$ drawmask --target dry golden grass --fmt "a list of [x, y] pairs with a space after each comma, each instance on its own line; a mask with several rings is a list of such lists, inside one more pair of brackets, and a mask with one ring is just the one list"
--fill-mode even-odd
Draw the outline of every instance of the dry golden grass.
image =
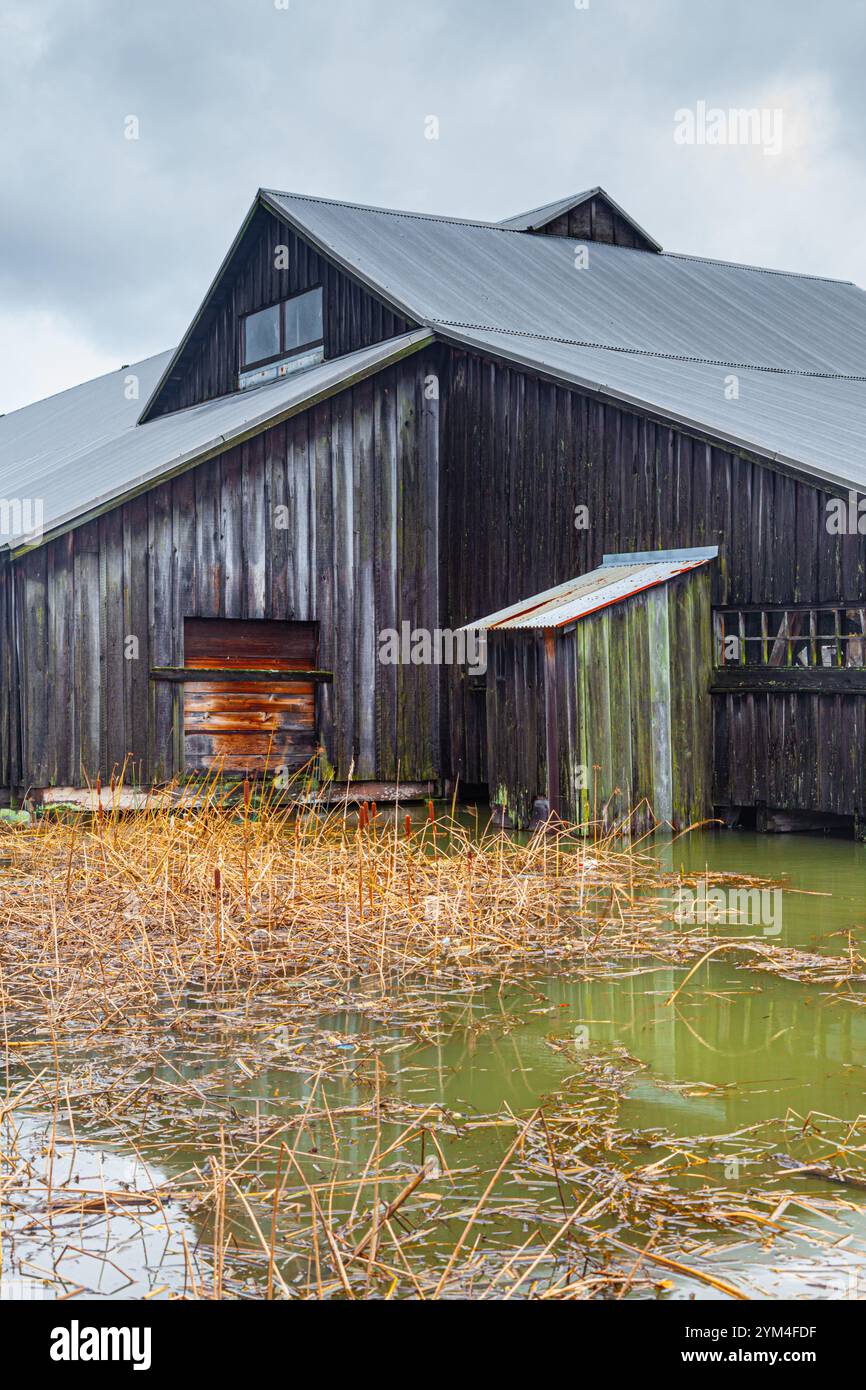
[[[352, 1081], [364, 1095], [353, 1107], [332, 1108], [327, 1085], [346, 1061], [317, 1024], [326, 1010], [375, 1006], [422, 1043], [434, 1033], [450, 1000], [561, 969], [578, 976], [683, 967], [682, 988], [696, 987], [688, 968], [732, 948], [765, 971], [852, 988], [863, 972], [859, 956], [816, 957], [757, 940], [732, 941], [674, 923], [676, 879], [647, 848], [567, 826], [521, 841], [448, 815], [409, 816], [300, 798], [262, 801], [244, 789], [230, 802], [213, 779], [186, 793], [182, 809], [164, 803], [130, 817], [109, 804], [72, 824], [49, 818], [0, 838], [0, 1025], [6, 1058], [0, 1226], [28, 1250], [39, 1235], [54, 1250], [57, 1226], [172, 1225], [171, 1211], [192, 1214], [197, 1236], [175, 1217], [177, 1265], [166, 1288], [189, 1297], [616, 1297], [664, 1288], [670, 1276], [690, 1279], [732, 1298], [742, 1292], [700, 1265], [708, 1236], [764, 1241], [795, 1235], [784, 1192], [734, 1194], [713, 1183], [686, 1193], [669, 1179], [705, 1161], [696, 1147], [685, 1159], [680, 1141], [631, 1135], [618, 1124], [619, 1085], [584, 1057], [574, 1086], [527, 1116], [477, 1116], [456, 1126], [465, 1139], [487, 1128], [503, 1137], [499, 1161], [472, 1181], [448, 1168], [441, 1144], [456, 1122], [438, 1106], [412, 1107], [389, 1096], [378, 1056], [356, 1058]], [[302, 1063], [310, 1094], [275, 1117], [235, 1113], [226, 1074], [254, 1076], [257, 1051], [278, 1025], [308, 1026]], [[127, 1152], [196, 1150], [194, 1164], [132, 1190], [75, 1181], [75, 1154], [98, 1140]], [[185, 1044], [220, 1054], [208, 1076], [192, 1081], [172, 1061]], [[216, 1044], [227, 1019], [254, 1042], [228, 1064]], [[35, 1111], [47, 1127], [34, 1152], [23, 1119]], [[348, 1148], [342, 1126], [350, 1120], [362, 1148]], [[70, 1293], [57, 1264], [49, 1279]]]
[[679, 880], [661, 867], [646, 846], [593, 835], [592, 828], [559, 828], [524, 841], [444, 815], [413, 822], [401, 812], [387, 817], [372, 806], [326, 806], [295, 800], [253, 802], [247, 787], [229, 805], [215, 778], [188, 792], [186, 810], [167, 806], [131, 816], [103, 807], [76, 826], [45, 818], [32, 828], [2, 834], [6, 867], [0, 870], [0, 986], [6, 1007], [53, 1019], [54, 1028], [83, 1023], [96, 1029], [133, 1013], [178, 1009], [188, 988], [280, 997], [288, 1005], [319, 1009], [345, 997], [359, 980], [393, 997], [410, 983], [416, 991], [455, 983], [480, 985], [490, 978], [565, 964], [573, 972], [679, 966], [730, 951], [741, 965], [835, 986], [861, 981], [865, 964], [851, 946], [843, 956], [818, 956], [750, 935], [732, 941], [706, 927], [676, 925], [673, 895]]

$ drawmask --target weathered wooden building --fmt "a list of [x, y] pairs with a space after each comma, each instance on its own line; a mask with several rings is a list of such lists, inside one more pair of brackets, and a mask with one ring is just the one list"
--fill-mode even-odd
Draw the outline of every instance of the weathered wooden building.
[[[857, 508], [866, 480], [866, 295], [845, 283], [667, 253], [599, 188], [496, 224], [365, 207], [261, 190], [178, 349], [0, 418], [0, 783], [10, 796], [81, 786], [119, 771], [146, 785], [216, 765], [236, 772], [302, 764], [317, 747], [337, 782], [490, 785], [487, 682], [461, 663], [381, 659], [384, 632], [449, 631], [596, 569], [606, 554], [717, 546], [712, 567], [712, 728], [698, 752], [712, 760], [712, 801], [732, 819], [743, 809], [863, 818], [866, 808], [866, 521]], [[546, 790], [526, 784], [522, 801]]]
[[[710, 564], [718, 554], [714, 548], [604, 556], [602, 567], [474, 623], [471, 628], [486, 638], [487, 769], [491, 800], [511, 823], [523, 826], [550, 815], [583, 825], [642, 833], [658, 821], [680, 829], [712, 815], [712, 641]], [[533, 790], [545, 792], [534, 804]]]

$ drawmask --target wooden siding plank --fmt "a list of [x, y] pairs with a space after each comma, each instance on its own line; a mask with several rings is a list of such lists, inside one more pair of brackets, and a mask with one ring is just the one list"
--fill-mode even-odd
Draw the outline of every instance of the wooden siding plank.
[[351, 395], [343, 395], [333, 402], [331, 436], [334, 552], [335, 560], [334, 620], [334, 673], [335, 767], [338, 780], [348, 781], [354, 757], [355, 702], [354, 697], [354, 628], [355, 606], [354, 531], [353, 414]]
[[[404, 480], [398, 475], [397, 402], [396, 373], [388, 371], [375, 395], [374, 412], [374, 445], [376, 460], [376, 483], [373, 504], [373, 577], [378, 651], [378, 643], [385, 631], [399, 632], [403, 615], [398, 593], [398, 497]], [[376, 759], [383, 775], [393, 780], [398, 774], [398, 742], [404, 755], [402, 706], [399, 702], [398, 689], [403, 690], [399, 666], [377, 662], [375, 702], [375, 729]], [[369, 511], [362, 511], [363, 526], [370, 525]], [[406, 775], [408, 769], [402, 764], [399, 769], [400, 776]]]
[[76, 781], [80, 779], [93, 784], [102, 771], [100, 759], [101, 708], [100, 615], [100, 577], [98, 523], [92, 521], [76, 531], [74, 571], [76, 624], [75, 663], [75, 677], [78, 715], [75, 741], [77, 772]]
[[[172, 596], [172, 518], [170, 489], [160, 487], [147, 495], [148, 539], [148, 630], [150, 634], [150, 659], [156, 665], [173, 665], [175, 647]], [[175, 707], [176, 693], [168, 686], [150, 685], [149, 757], [148, 776], [152, 782], [168, 780], [174, 772]], [[98, 701], [98, 685], [94, 684], [91, 690], [92, 698]]]

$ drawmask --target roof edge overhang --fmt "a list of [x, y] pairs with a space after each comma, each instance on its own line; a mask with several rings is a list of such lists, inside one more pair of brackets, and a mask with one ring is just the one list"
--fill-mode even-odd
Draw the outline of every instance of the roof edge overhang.
[[[484, 345], [449, 325], [433, 322], [437, 337], [447, 345], [521, 369], [555, 385], [570, 387], [585, 392], [613, 405], [625, 407], [647, 417], [683, 430], [695, 438], [772, 466], [778, 471], [844, 498], [852, 491], [866, 496], [866, 483], [765, 447], [754, 440], [720, 429], [686, 413], [665, 409], [661, 406], [578, 373], [567, 373], [544, 366], [529, 356], [505, 351], [497, 345]], [[744, 368], [757, 372], [761, 368]], [[525, 335], [514, 334], [515, 340]]]
[[[12, 547], [7, 545], [0, 547], [0, 562], [5, 558], [13, 562], [125, 503], [255, 437], [371, 378], [436, 343], [436, 335], [423, 327], [394, 339], [385, 341], [381, 357], [341, 376], [304, 398], [246, 421], [237, 431], [216, 436], [208, 443], [180, 455], [167, 467], [156, 467], [127, 484], [98, 498], [83, 512], [71, 513], [54, 521], [37, 540]], [[193, 405], [190, 410], [202, 409]]]

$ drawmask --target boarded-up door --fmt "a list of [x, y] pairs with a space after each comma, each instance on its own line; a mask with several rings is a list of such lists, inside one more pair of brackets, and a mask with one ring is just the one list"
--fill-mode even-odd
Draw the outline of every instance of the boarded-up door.
[[[316, 753], [315, 686], [311, 681], [244, 679], [211, 679], [185, 684], [184, 713], [185, 757], [187, 770], [200, 772], [217, 768], [228, 774], [262, 773], [284, 767], [294, 771], [310, 762]], [[316, 670], [318, 638], [316, 624], [263, 621], [198, 619], [186, 618], [184, 625], [184, 667], [229, 673], [233, 670], [280, 672]]]

